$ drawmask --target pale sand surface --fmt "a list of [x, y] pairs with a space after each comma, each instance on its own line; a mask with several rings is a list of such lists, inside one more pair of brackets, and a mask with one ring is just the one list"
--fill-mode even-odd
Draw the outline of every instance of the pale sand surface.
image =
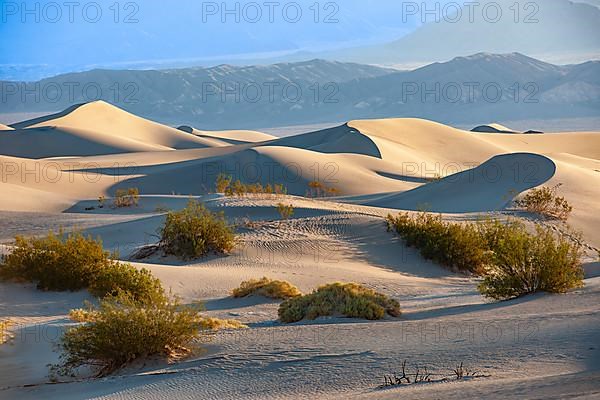
[[[17, 130], [17, 134], [48, 136], [47, 141], [26, 139], [21, 143], [2, 137], [0, 195], [0, 252], [10, 251], [10, 240], [15, 234], [40, 235], [50, 230], [78, 229], [102, 239], [106, 250], [117, 250], [124, 260], [142, 246], [157, 242], [156, 232], [164, 219], [164, 209], [182, 209], [193, 194], [213, 210], [224, 211], [230, 221], [256, 221], [255, 226], [238, 228], [239, 243], [231, 255], [186, 262], [158, 255], [132, 264], [149, 269], [186, 302], [204, 300], [207, 315], [239, 319], [251, 329], [216, 334], [203, 346], [204, 351], [181, 363], [168, 365], [160, 361], [137, 365], [106, 379], [47, 386], [47, 364], [58, 360], [51, 344], [68, 324], [66, 313], [91, 297], [86, 293], [43, 293], [30, 285], [0, 284], [0, 315], [15, 321], [13, 342], [0, 347], [0, 399], [167, 398], [364, 398], [598, 398], [600, 394], [600, 268], [591, 249], [600, 247], [598, 200], [600, 196], [600, 134], [592, 132], [537, 135], [472, 133], [427, 121], [413, 119], [354, 121], [336, 128], [280, 139], [254, 132], [189, 133], [139, 119], [103, 103], [92, 103], [50, 120], [39, 121]], [[477, 292], [478, 279], [449, 271], [424, 260], [414, 249], [407, 249], [385, 227], [383, 218], [390, 212], [419, 209], [423, 204], [454, 221], [473, 220], [484, 214], [505, 217], [513, 196], [536, 186], [560, 184], [562, 194], [575, 206], [569, 223], [582, 232], [587, 248], [585, 287], [564, 295], [537, 295], [502, 303], [487, 303]], [[235, 300], [227, 296], [242, 280], [265, 276], [287, 280], [306, 291], [333, 281], [358, 282], [400, 300], [403, 316], [373, 323], [336, 317], [288, 325], [277, 323], [277, 303], [257, 298]], [[491, 377], [458, 383], [453, 382], [380, 390], [384, 374], [396, 373], [404, 359], [446, 374], [460, 362]], [[218, 172], [239, 172], [248, 166], [273, 175], [263, 181], [284, 182], [292, 195], [228, 198], [212, 193]], [[111, 196], [116, 188], [137, 186], [142, 194], [139, 206], [129, 209], [97, 208], [99, 195]], [[314, 176], [341, 191], [341, 197], [325, 200], [302, 198]], [[280, 223], [275, 206], [280, 201], [295, 205], [293, 219]], [[62, 154], [44, 154], [50, 141]], [[238, 175], [251, 182], [249, 170]]]

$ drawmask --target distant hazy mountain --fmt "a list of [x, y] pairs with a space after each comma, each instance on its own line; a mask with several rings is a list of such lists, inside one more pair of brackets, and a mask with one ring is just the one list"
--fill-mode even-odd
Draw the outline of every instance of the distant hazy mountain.
[[[389, 44], [351, 49], [317, 55], [321, 58], [367, 63], [390, 64], [416, 62], [430, 62], [446, 60], [459, 55], [468, 55], [480, 52], [501, 53], [518, 52], [546, 59], [584, 59], [589, 59], [590, 54], [596, 55], [600, 53], [600, 0], [580, 0], [576, 3], [568, 0], [545, 0], [537, 2], [516, 2], [512, 0], [486, 0], [477, 2], [477, 6], [462, 11], [460, 16], [448, 8], [446, 15], [441, 7], [437, 20], [431, 15], [430, 21], [411, 33]], [[421, 10], [415, 15], [406, 18], [420, 18], [422, 14]]]
[[[436, 63], [411, 71], [397, 71], [362, 65], [316, 60], [308, 62], [263, 66], [241, 67], [223, 66], [206, 69], [200, 68], [164, 71], [115, 71], [97, 70], [84, 73], [64, 75], [26, 85], [30, 90], [36, 88], [47, 93], [37, 99], [30, 93], [24, 96], [10, 95], [2, 107], [3, 112], [62, 110], [72, 104], [96, 99], [80, 96], [85, 89], [91, 94], [100, 87], [103, 93], [102, 99], [138, 115], [174, 125], [184, 124], [204, 129], [245, 129], [380, 117], [421, 117], [448, 123], [477, 123], [501, 120], [592, 117], [600, 117], [600, 61], [570, 66], [557, 66], [516, 53], [501, 55], [481, 53], [467, 57], [460, 57], [444, 63]], [[63, 87], [60, 101], [51, 102], [53, 88]], [[75, 98], [70, 99], [65, 89], [74, 86]], [[4, 87], [21, 87], [26, 84], [5, 83]]]

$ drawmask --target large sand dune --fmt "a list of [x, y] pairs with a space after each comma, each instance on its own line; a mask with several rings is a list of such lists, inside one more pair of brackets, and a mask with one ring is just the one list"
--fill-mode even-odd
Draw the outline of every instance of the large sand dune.
[[[222, 139], [226, 137], [231, 139], [236, 136], [235, 132], [223, 132], [212, 135], [197, 135], [140, 118], [102, 101], [97, 101], [72, 107], [60, 113], [14, 124], [15, 132], [7, 132], [0, 135], [0, 143], [3, 149], [2, 154], [30, 158], [41, 158], [65, 156], [80, 156], [147, 151], [173, 150], [227, 146], [232, 144]], [[256, 138], [258, 132], [252, 136], [247, 132], [242, 132], [240, 142], [234, 144], [244, 143], [250, 137]], [[26, 144], [40, 142], [39, 146], [32, 147]], [[265, 135], [263, 139], [270, 139], [270, 135]]]

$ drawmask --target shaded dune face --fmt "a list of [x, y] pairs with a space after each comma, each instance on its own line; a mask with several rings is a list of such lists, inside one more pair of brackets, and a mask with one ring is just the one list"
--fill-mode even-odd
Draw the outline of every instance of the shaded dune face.
[[463, 171], [407, 192], [388, 195], [377, 199], [367, 200], [363, 204], [372, 206], [413, 210], [425, 210], [434, 212], [453, 213], [478, 212], [498, 211], [504, 209], [516, 195], [525, 191], [543, 184], [551, 179], [556, 171], [556, 165], [552, 160], [544, 156], [528, 153], [514, 153], [494, 157], [477, 167], [469, 170]]

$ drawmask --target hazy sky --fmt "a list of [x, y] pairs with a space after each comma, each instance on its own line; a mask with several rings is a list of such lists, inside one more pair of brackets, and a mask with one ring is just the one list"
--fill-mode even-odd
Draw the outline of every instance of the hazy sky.
[[390, 41], [403, 36], [420, 24], [420, 16], [402, 17], [407, 3], [391, 0], [295, 1], [200, 1], [196, 0], [84, 1], [57, 0], [15, 1], [0, 0], [0, 79], [37, 79], [36, 75], [103, 67], [152, 66], [163, 62], [169, 67], [174, 61], [216, 58], [220, 62], [237, 55], [319, 50]]

